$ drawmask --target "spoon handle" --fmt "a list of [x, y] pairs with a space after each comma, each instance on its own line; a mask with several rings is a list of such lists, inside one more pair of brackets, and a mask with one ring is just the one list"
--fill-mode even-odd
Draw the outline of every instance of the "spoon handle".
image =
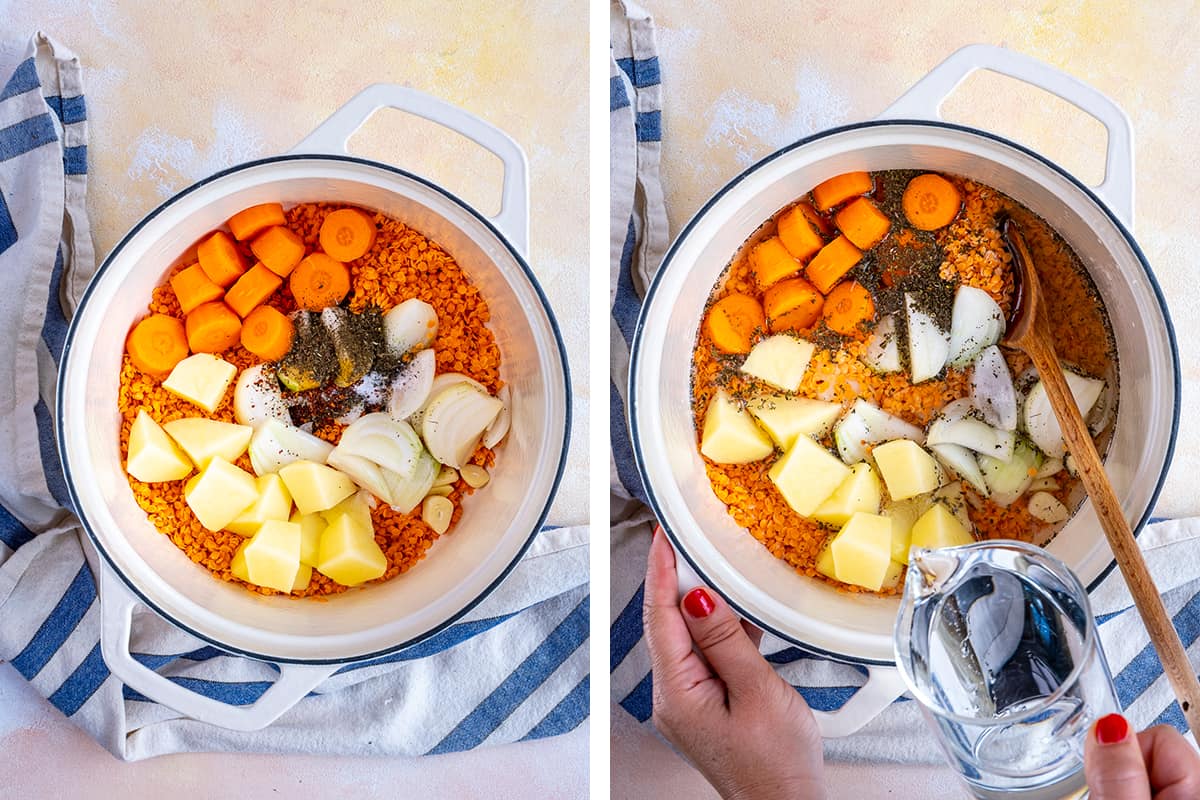
[[1063, 433], [1063, 437], [1078, 474], [1094, 506], [1111, 548], [1193, 735], [1200, 742], [1200, 683], [1149, 573], [1143, 556], [1105, 472], [1089, 430], [1074, 401], [1049, 337], [1043, 331], [1037, 331], [1023, 342], [1024, 348], [1036, 367]]

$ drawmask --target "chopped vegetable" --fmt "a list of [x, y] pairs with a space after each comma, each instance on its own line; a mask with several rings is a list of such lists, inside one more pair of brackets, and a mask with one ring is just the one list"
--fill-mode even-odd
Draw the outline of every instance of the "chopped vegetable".
[[320, 387], [331, 377], [336, 367], [336, 358], [332, 337], [316, 316], [300, 310], [294, 317], [295, 328], [292, 346], [279, 363], [277, 373], [282, 384], [291, 391], [297, 392]]
[[806, 261], [818, 252], [824, 244], [824, 240], [819, 229], [815, 225], [809, 213], [815, 214], [807, 204], [798, 204], [780, 216], [777, 225], [778, 238], [789, 253], [797, 259]]
[[233, 463], [246, 451], [253, 431], [250, 427], [202, 417], [179, 418], [163, 424], [163, 429], [184, 451], [193, 464], [203, 471], [215, 457]]
[[820, 292], [804, 278], [797, 277], [781, 281], [766, 291], [763, 297], [764, 307], [768, 327], [772, 333], [788, 330], [802, 330], [812, 327], [819, 319], [825, 302]]
[[294, 334], [294, 324], [286, 315], [271, 306], [261, 305], [248, 314], [243, 321], [240, 333], [240, 340], [243, 347], [252, 354], [268, 362], [276, 362], [283, 358], [291, 348]]
[[196, 263], [180, 271], [170, 278], [169, 282], [178, 301], [182, 312], [185, 315], [202, 304], [219, 299], [224, 295], [224, 290], [209, 278], [200, 265]]
[[214, 457], [205, 469], [186, 483], [183, 492], [185, 501], [203, 527], [211, 531], [218, 531], [223, 529], [255, 501], [258, 493], [254, 477], [220, 457]]
[[382, 468], [396, 473], [402, 478], [408, 478], [415, 470], [420, 455], [424, 448], [416, 433], [408, 423], [393, 419], [387, 413], [377, 412], [365, 415], [344, 429], [335, 451], [339, 456], [350, 455], [362, 458]]
[[422, 520], [436, 533], [440, 535], [445, 533], [450, 524], [454, 509], [453, 504], [448, 498], [434, 495], [425, 498], [422, 505]]
[[955, 516], [941, 502], [935, 502], [929, 508], [913, 525], [911, 533], [911, 546], [927, 549], [935, 549], [965, 545], [973, 543], [974, 539]]
[[353, 385], [369, 372], [382, 342], [383, 334], [382, 321], [377, 309], [353, 315], [347, 309], [337, 306], [330, 306], [321, 311], [321, 321], [332, 339], [337, 364], [333, 377], [334, 385], [344, 388]]
[[775, 462], [768, 472], [768, 476], [791, 508], [801, 516], [811, 516], [833, 493], [850, 474], [850, 470], [827, 450], [808, 436], [799, 436], [782, 457]]
[[942, 473], [933, 457], [914, 441], [907, 439], [897, 439], [877, 446], [872, 450], [872, 456], [893, 500], [902, 500], [935, 490], [942, 484]]
[[757, 378], [779, 389], [791, 392], [797, 391], [803, 378], [815, 348], [810, 342], [787, 334], [776, 334], [760, 341], [754, 345], [740, 368], [743, 373]]
[[305, 255], [305, 247], [302, 237], [284, 226], [274, 226], [259, 234], [250, 245], [251, 250], [256, 258], [273, 272], [282, 278], [287, 278]]
[[986, 483], [990, 491], [990, 499], [999, 505], [1008, 507], [1026, 491], [1041, 464], [1042, 456], [1023, 439], [1019, 439], [1014, 448], [1011, 458], [1006, 461], [985, 455], [978, 456], [978, 461]]
[[342, 263], [323, 253], [312, 253], [303, 259], [292, 272], [289, 278], [289, 288], [298, 306], [305, 310], [318, 311], [341, 302], [350, 291], [350, 274], [348, 268]]
[[260, 363], [243, 370], [235, 383], [233, 397], [234, 417], [240, 425], [254, 426], [266, 419], [273, 418], [291, 424], [291, 417], [282, 395], [276, 373], [266, 365]]
[[913, 385], [933, 378], [941, 373], [950, 351], [950, 336], [938, 326], [932, 317], [920, 308], [917, 298], [912, 293], [905, 293], [905, 303], [908, 333], [910, 379]]
[[817, 185], [811, 192], [817, 209], [824, 212], [855, 196], [866, 194], [873, 189], [873, 181], [869, 172], [861, 171], [847, 173], [833, 177]]
[[[750, 251], [749, 260], [759, 290], [763, 291], [784, 278], [799, 272], [802, 266], [800, 262], [783, 244], [780, 237], [776, 236], [762, 241]], [[807, 220], [802, 222], [807, 226]]]
[[972, 404], [981, 414], [985, 422], [994, 427], [1008, 431], [1016, 430], [1018, 413], [1016, 393], [1010, 371], [1001, 351], [995, 344], [983, 349], [976, 358], [973, 366], [971, 380], [971, 394]]
[[179, 362], [163, 382], [162, 387], [169, 392], [200, 407], [210, 414], [216, 410], [237, 373], [237, 368], [232, 364], [218, 357], [205, 353], [197, 353]]
[[196, 353], [222, 353], [239, 343], [242, 324], [238, 315], [226, 304], [220, 301], [212, 301], [196, 308], [187, 315], [185, 323], [187, 341], [191, 350]]
[[770, 456], [775, 451], [771, 440], [756, 424], [750, 414], [736, 404], [722, 391], [718, 391], [711, 399], [705, 415], [701, 436], [701, 453], [715, 463], [734, 464], [750, 463]]
[[962, 198], [956, 187], [952, 183], [936, 173], [927, 173], [915, 177], [908, 184], [902, 197], [902, 206], [907, 220], [917, 229], [930, 231], [939, 229], [951, 223], [959, 213], [962, 205]]
[[438, 328], [438, 320], [436, 311], [433, 306], [417, 298], [410, 298], [397, 305], [383, 315], [385, 342], [387, 350], [396, 355], [403, 355], [411, 351], [431, 347], [436, 339]]
[[292, 496], [298, 510], [303, 514], [316, 513], [333, 507], [356, 491], [355, 483], [346, 475], [330, 467], [311, 461], [301, 460], [287, 464], [279, 469], [278, 473]]
[[884, 374], [899, 372], [903, 367], [901, 360], [898, 331], [896, 325], [895, 315], [889, 314], [882, 317], [875, 326], [861, 358], [864, 363], [877, 373]]
[[466, 464], [461, 471], [461, 476], [464, 482], [470, 487], [474, 489], [478, 489], [487, 485], [490, 481], [490, 475], [484, 467], [474, 464]]
[[376, 542], [372, 530], [364, 528], [354, 520], [353, 515], [343, 514], [325, 529], [320, 539], [317, 569], [338, 583], [348, 586], [354, 586], [380, 577], [387, 571], [387, 558]]
[[459, 469], [471, 458], [478, 446], [483, 433], [499, 413], [503, 405], [499, 400], [465, 383], [458, 383], [432, 396], [421, 420], [421, 436], [432, 456], [440, 462]]
[[826, 295], [843, 276], [862, 259], [862, 253], [845, 235], [837, 237], [819, 251], [808, 264], [805, 273], [810, 282]]
[[390, 389], [388, 412], [394, 419], [405, 420], [427, 403], [432, 390], [436, 368], [436, 358], [433, 350], [426, 349], [418, 352], [396, 376]]
[[428, 493], [439, 470], [439, 464], [428, 451], [423, 450], [412, 475], [404, 480], [394, 473], [387, 473], [386, 477], [391, 498], [390, 505], [401, 513], [410, 513], [423, 499]]
[[234, 520], [227, 525], [225, 529], [242, 536], [251, 537], [257, 534], [264, 523], [270, 520], [288, 521], [292, 511], [292, 498], [281, 478], [276, 473], [256, 477], [257, 499]]
[[837, 285], [828, 293], [823, 309], [823, 314], [827, 325], [830, 329], [847, 336], [855, 336], [864, 335], [864, 325], [875, 318], [875, 308], [870, 291], [856, 281], [847, 281]]
[[824, 523], [839, 526], [844, 525], [858, 512], [878, 514], [882, 498], [882, 485], [873, 467], [864, 461], [850, 466], [851, 473], [812, 515], [814, 519]]
[[1011, 457], [1016, 438], [1014, 431], [1003, 431], [989, 425], [979, 418], [980, 413], [967, 398], [960, 398], [947, 404], [930, 423], [927, 436], [927, 444], [952, 444], [962, 446], [981, 454], [990, 456], [1006, 461]]
[[985, 498], [989, 495], [990, 491], [985, 481], [974, 453], [969, 449], [960, 445], [947, 443], [936, 444], [930, 443], [929, 447], [937, 458], [959, 478], [968, 482]]
[[433, 488], [437, 488], [443, 486], [451, 485], [458, 481], [460, 476], [459, 471], [447, 466], [442, 466], [439, 471], [434, 481]]
[[857, 512], [849, 519], [831, 542], [830, 547], [835, 574], [838, 580], [879, 592], [887, 576], [891, 560], [892, 532], [891, 522], [886, 518], [874, 513]]
[[144, 409], [140, 409], [130, 430], [126, 471], [137, 480], [148, 483], [155, 483], [182, 479], [192, 472], [193, 466], [181, 450], [162, 428]]
[[867, 197], [860, 197], [847, 204], [834, 215], [835, 223], [844, 236], [860, 250], [868, 250], [880, 242], [887, 234], [891, 226], [890, 220]]
[[985, 291], [966, 285], [961, 285], [956, 292], [952, 313], [948, 361], [951, 367], [964, 368], [985, 348], [999, 342], [1005, 330], [1005, 320], [999, 305]]
[[353, 208], [342, 208], [327, 215], [320, 229], [319, 240], [322, 250], [331, 257], [342, 262], [348, 262], [360, 258], [368, 252], [374, 243], [376, 235], [375, 223], [363, 212]]
[[764, 327], [764, 315], [763, 308], [755, 298], [745, 294], [733, 292], [727, 295], [712, 305], [706, 314], [704, 328], [714, 346], [725, 353], [736, 354], [744, 354], [750, 352], [753, 336]]
[[840, 456], [845, 463], [851, 464], [864, 460], [867, 456], [867, 446], [896, 439], [910, 439], [918, 443], [924, 442], [924, 433], [920, 428], [884, 411], [861, 397], [854, 401], [850, 410], [834, 427], [834, 440]]
[[283, 210], [282, 205], [278, 203], [266, 203], [247, 208], [239, 212], [229, 219], [228, 224], [233, 236], [241, 242], [249, 239], [269, 227], [285, 225], [286, 221]]
[[791, 448], [798, 436], [807, 435], [822, 437], [826, 435], [841, 412], [841, 404], [820, 401], [804, 397], [791, 397], [781, 394], [762, 394], [751, 399], [747, 404], [746, 408], [782, 450]]
[[126, 339], [126, 350], [133, 364], [147, 374], [161, 379], [167, 375], [188, 356], [189, 349], [184, 324], [177, 318], [163, 314], [152, 314], [136, 324]]
[[1044, 491], [1038, 491], [1031, 495], [1028, 501], [1028, 506], [1030, 515], [1048, 524], [1057, 524], [1065, 521], [1070, 517], [1070, 513], [1066, 506], [1051, 494]]
[[1035, 476], [1035, 479], [1047, 478], [1056, 475], [1064, 469], [1064, 463], [1062, 459], [1056, 458], [1046, 458], [1043, 462]]
[[241, 253], [228, 234], [223, 231], [218, 231], [197, 245], [197, 255], [200, 266], [211, 281], [224, 288], [230, 287], [242, 274], [247, 267]]
[[261, 263], [257, 263], [240, 277], [225, 293], [225, 301], [239, 316], [244, 318], [268, 299], [282, 284], [282, 279], [276, 274]]
[[[1063, 458], [1067, 451], [1062, 438], [1062, 431], [1042, 381], [1038, 380], [1029, 392], [1025, 400], [1022, 415], [1025, 430], [1034, 444], [1047, 456], [1054, 458]], [[1105, 386], [1104, 381], [1084, 376], [1064, 368], [1063, 373], [1074, 400], [1082, 416], [1086, 417], [1098, 399]]]
[[256, 474], [261, 475], [278, 472], [283, 466], [302, 460], [324, 464], [334, 449], [333, 445], [286, 422], [270, 416], [256, 426], [248, 447], [250, 462]]
[[510, 429], [512, 409], [511, 404], [511, 392], [506, 384], [498, 391], [496, 397], [504, 404], [500, 412], [492, 423], [487, 427], [481, 440], [481, 444], [489, 449], [494, 448], [504, 439]]

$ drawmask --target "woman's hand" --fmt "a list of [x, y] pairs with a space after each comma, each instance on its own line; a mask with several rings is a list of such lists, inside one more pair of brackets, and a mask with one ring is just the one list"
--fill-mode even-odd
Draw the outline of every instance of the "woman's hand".
[[1170, 726], [1159, 725], [1134, 736], [1124, 716], [1111, 714], [1097, 721], [1087, 738], [1085, 748], [1085, 771], [1091, 800], [1194, 800], [1200, 796], [1200, 756], [1180, 733]]
[[[673, 550], [660, 530], [656, 530], [649, 557], [644, 600], [644, 625], [652, 662], [654, 722], [663, 735], [685, 754], [725, 799], [781, 798], [808, 800], [826, 797], [821, 738], [813, 715], [800, 694], [775, 673], [757, 650], [761, 632], [744, 625], [717, 594], [698, 587], [679, 600]], [[704, 658], [693, 651], [693, 642]]]

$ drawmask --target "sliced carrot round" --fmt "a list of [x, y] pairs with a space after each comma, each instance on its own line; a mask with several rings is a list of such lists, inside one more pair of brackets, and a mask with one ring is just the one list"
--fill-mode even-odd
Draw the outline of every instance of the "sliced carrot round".
[[917, 229], [930, 231], [939, 229], [948, 225], [955, 219], [961, 209], [962, 198], [958, 190], [950, 181], [935, 173], [927, 173], [914, 177], [908, 184], [902, 197], [902, 206], [907, 220]]
[[163, 314], [152, 314], [135, 325], [127, 338], [126, 349], [134, 365], [147, 374], [160, 378], [166, 377], [178, 363], [188, 356], [189, 350], [183, 322], [177, 318]]
[[826, 323], [830, 329], [847, 336], [857, 336], [863, 333], [863, 324], [875, 318], [875, 306], [870, 293], [865, 287], [853, 280], [837, 284], [827, 295], [824, 307], [824, 315]]
[[290, 350], [294, 334], [294, 325], [288, 317], [273, 307], [262, 305], [254, 309], [243, 321], [240, 335], [241, 343], [246, 350], [264, 360], [273, 362], [283, 358]]
[[763, 310], [757, 299], [745, 294], [734, 292], [723, 297], [710, 307], [705, 320], [705, 328], [713, 344], [724, 352], [734, 354], [744, 354], [749, 352], [755, 333], [764, 329], [765, 319]]
[[367, 253], [375, 242], [376, 230], [373, 222], [364, 212], [351, 208], [343, 208], [330, 213], [322, 223], [319, 234], [319, 240], [322, 250], [331, 257], [342, 262], [348, 262], [361, 257]]
[[313, 253], [303, 259], [292, 272], [289, 279], [289, 287], [298, 306], [306, 310], [317, 311], [340, 303], [350, 291], [350, 273], [344, 263], [338, 261], [324, 253]]

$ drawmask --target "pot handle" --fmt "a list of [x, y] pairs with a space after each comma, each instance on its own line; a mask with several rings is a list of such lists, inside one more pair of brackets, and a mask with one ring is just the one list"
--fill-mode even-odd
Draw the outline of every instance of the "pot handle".
[[[839, 708], [833, 711], [813, 711], [823, 738], [840, 738], [854, 734], [874, 719], [892, 703], [907, 691], [899, 670], [893, 667], [873, 667], [867, 667], [868, 673], [867, 681]], [[676, 567], [680, 596], [705, 583], [691, 567], [688, 562], [676, 554]]]
[[150, 699], [198, 721], [235, 731], [252, 731], [264, 728], [290, 709], [342, 665], [279, 664], [280, 675], [254, 704], [244, 706], [230, 705], [189, 690], [141, 664], [130, 653], [130, 642], [133, 611], [140, 602], [106, 563], [100, 569], [101, 653], [110, 671], [128, 686]]
[[508, 239], [522, 256], [527, 256], [529, 221], [528, 167], [524, 151], [509, 135], [479, 117], [423, 92], [395, 84], [376, 83], [366, 87], [335, 112], [295, 146], [290, 153], [324, 153], [347, 154], [346, 142], [375, 112], [384, 108], [392, 108], [424, 118], [467, 137], [499, 158], [504, 168], [500, 211], [491, 221]]
[[993, 45], [975, 44], [958, 49], [915, 84], [880, 115], [878, 119], [940, 119], [940, 109], [944, 101], [963, 80], [978, 69], [985, 69], [1014, 78], [1054, 94], [1100, 121], [1107, 131], [1107, 146], [1104, 181], [1092, 188], [1127, 227], [1132, 227], [1134, 199], [1132, 128], [1126, 113], [1104, 94], [1073, 77], [1026, 55]]

